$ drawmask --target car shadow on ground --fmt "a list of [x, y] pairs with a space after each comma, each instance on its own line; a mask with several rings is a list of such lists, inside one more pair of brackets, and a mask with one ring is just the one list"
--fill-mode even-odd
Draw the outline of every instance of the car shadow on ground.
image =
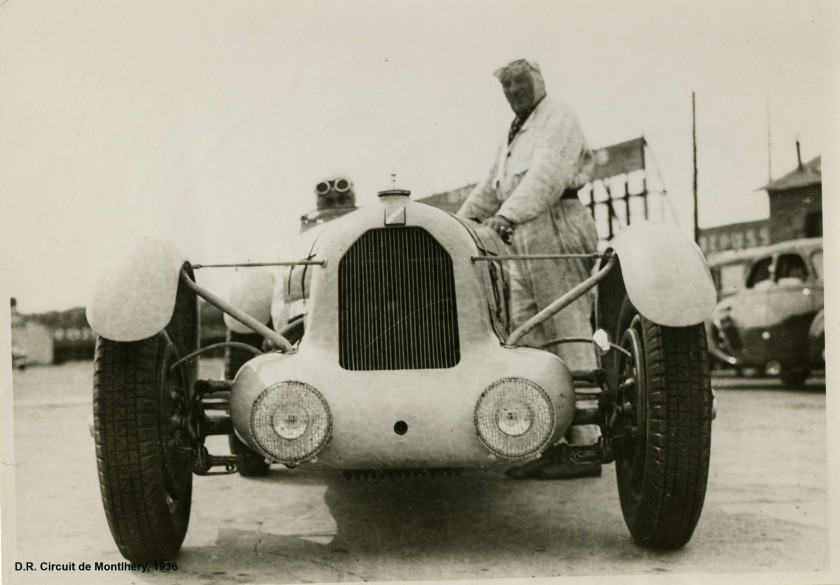
[[[200, 569], [196, 577], [220, 582], [257, 580], [270, 574], [274, 582], [368, 580], [447, 579], [455, 566], [464, 574], [457, 578], [520, 577], [532, 576], [527, 568], [522, 575], [509, 575], [509, 566], [529, 567], [523, 560], [533, 555], [536, 577], [560, 574], [549, 567], [573, 560], [579, 549], [621, 551], [633, 558], [645, 553], [634, 546], [621, 520], [617, 501], [612, 501], [612, 520], [594, 525], [587, 522], [604, 503], [585, 498], [594, 481], [615, 481], [610, 478], [577, 480], [573, 486], [567, 482], [520, 481], [505, 479], [500, 471], [467, 471], [460, 477], [416, 477], [366, 480], [346, 480], [337, 472], [308, 472], [297, 475], [281, 469], [256, 482], [280, 481], [306, 489], [307, 484], [324, 488], [323, 503], [334, 523], [325, 529], [323, 522], [301, 523], [297, 526], [316, 526], [300, 535], [277, 519], [288, 512], [289, 502], [264, 503], [250, 516], [258, 519], [251, 528], [241, 522], [220, 526], [213, 545], [184, 548], [178, 560], [186, 566]], [[301, 510], [301, 515], [312, 514], [311, 510]]]

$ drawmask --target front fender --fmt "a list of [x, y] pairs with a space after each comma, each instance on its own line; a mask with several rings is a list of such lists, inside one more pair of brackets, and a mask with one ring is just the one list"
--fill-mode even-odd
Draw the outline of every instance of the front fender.
[[135, 341], [155, 335], [168, 325], [174, 312], [180, 276], [180, 270], [186, 260], [174, 248], [164, 242], [153, 240], [145, 240], [128, 248], [125, 253], [115, 255], [108, 263], [96, 282], [91, 299], [86, 308], [87, 320], [93, 330], [102, 337], [116, 341]]
[[629, 227], [611, 241], [609, 247], [613, 249], [619, 258], [624, 286], [631, 302], [643, 316], [657, 324], [672, 327], [684, 327], [701, 323], [713, 312], [716, 302], [716, 293], [712, 278], [702, 253], [695, 243], [688, 239], [674, 226], [644, 222]]
[[809, 339], [813, 341], [817, 341], [825, 336], [825, 326], [824, 307], [815, 316], [809, 329]]
[[817, 364], [825, 361], [825, 324], [824, 307], [815, 316], [809, 329], [808, 340], [809, 338], [809, 358], [811, 362]]

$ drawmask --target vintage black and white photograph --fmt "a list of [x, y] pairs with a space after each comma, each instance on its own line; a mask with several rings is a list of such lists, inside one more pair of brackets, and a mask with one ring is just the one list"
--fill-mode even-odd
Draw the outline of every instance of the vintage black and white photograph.
[[0, 2], [0, 187], [2, 199], [2, 288], [11, 310], [2, 321], [2, 571], [3, 583], [180, 585], [549, 579], [591, 583], [838, 583], [838, 537], [836, 396], [837, 317], [826, 299], [836, 295], [836, 171], [840, 118], [840, 2], [704, 2], [212, 0], [7, 0]]

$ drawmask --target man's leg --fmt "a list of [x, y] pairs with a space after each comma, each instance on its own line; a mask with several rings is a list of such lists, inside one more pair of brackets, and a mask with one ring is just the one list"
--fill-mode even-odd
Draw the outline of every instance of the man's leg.
[[[573, 462], [570, 445], [580, 446], [597, 444], [601, 432], [597, 425], [571, 426], [561, 442], [546, 449], [541, 459], [506, 470], [506, 476], [518, 479], [569, 479], [600, 476], [602, 471], [600, 462]], [[550, 333], [541, 333], [545, 338], [581, 337], [590, 338], [592, 334], [588, 313], [591, 309], [591, 302], [585, 301], [576, 307], [577, 302], [553, 318], [550, 326], [542, 329], [549, 329]], [[597, 365], [592, 344], [569, 343], [556, 346], [551, 350], [562, 358], [569, 369], [594, 369]], [[597, 401], [593, 400], [577, 403], [582, 408], [597, 408]], [[584, 314], [588, 315], [583, 319]]]
[[[542, 267], [533, 267], [528, 279], [517, 272], [511, 283], [511, 321], [515, 326], [533, 316], [541, 306], [546, 306], [582, 280], [580, 273], [586, 274], [582, 260], [580, 266], [553, 266], [554, 262], [544, 262]], [[541, 459], [508, 469], [505, 475], [518, 479], [570, 479], [582, 477], [595, 477], [601, 475], [601, 463], [573, 463], [568, 445], [591, 445], [597, 443], [600, 432], [596, 425], [572, 426], [561, 442], [545, 450]], [[590, 317], [593, 305], [591, 295], [586, 295], [535, 329], [525, 340], [526, 345], [537, 346], [553, 339], [569, 337], [591, 338], [592, 332]], [[554, 346], [548, 349], [561, 358], [569, 369], [594, 369], [597, 365], [593, 345], [584, 343], [569, 343]], [[530, 280], [536, 278], [540, 283], [541, 295], [531, 295]], [[596, 401], [591, 403], [580, 403], [582, 407], [598, 406]], [[574, 264], [577, 260], [565, 261]], [[556, 291], [556, 296], [549, 295]]]

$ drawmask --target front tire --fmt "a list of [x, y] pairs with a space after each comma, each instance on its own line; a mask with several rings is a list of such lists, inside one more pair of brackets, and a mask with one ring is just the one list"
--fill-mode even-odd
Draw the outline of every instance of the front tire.
[[673, 328], [657, 325], [639, 314], [626, 298], [620, 314], [617, 340], [631, 356], [619, 355], [614, 366], [613, 382], [617, 392], [619, 409], [623, 414], [615, 431], [616, 470], [620, 500], [625, 521], [635, 541], [642, 546], [654, 549], [679, 549], [691, 539], [703, 506], [708, 476], [711, 438], [712, 400], [706, 335], [703, 325]]
[[188, 415], [186, 381], [182, 367], [172, 371], [170, 367], [178, 358], [179, 352], [165, 331], [155, 336], [136, 342], [119, 342], [98, 338], [95, 351], [94, 392], [94, 436], [102, 499], [111, 533], [120, 551], [126, 559], [139, 563], [171, 560], [178, 554], [187, 530], [191, 506], [193, 453], [185, 429], [173, 424], [174, 419], [184, 420]]

